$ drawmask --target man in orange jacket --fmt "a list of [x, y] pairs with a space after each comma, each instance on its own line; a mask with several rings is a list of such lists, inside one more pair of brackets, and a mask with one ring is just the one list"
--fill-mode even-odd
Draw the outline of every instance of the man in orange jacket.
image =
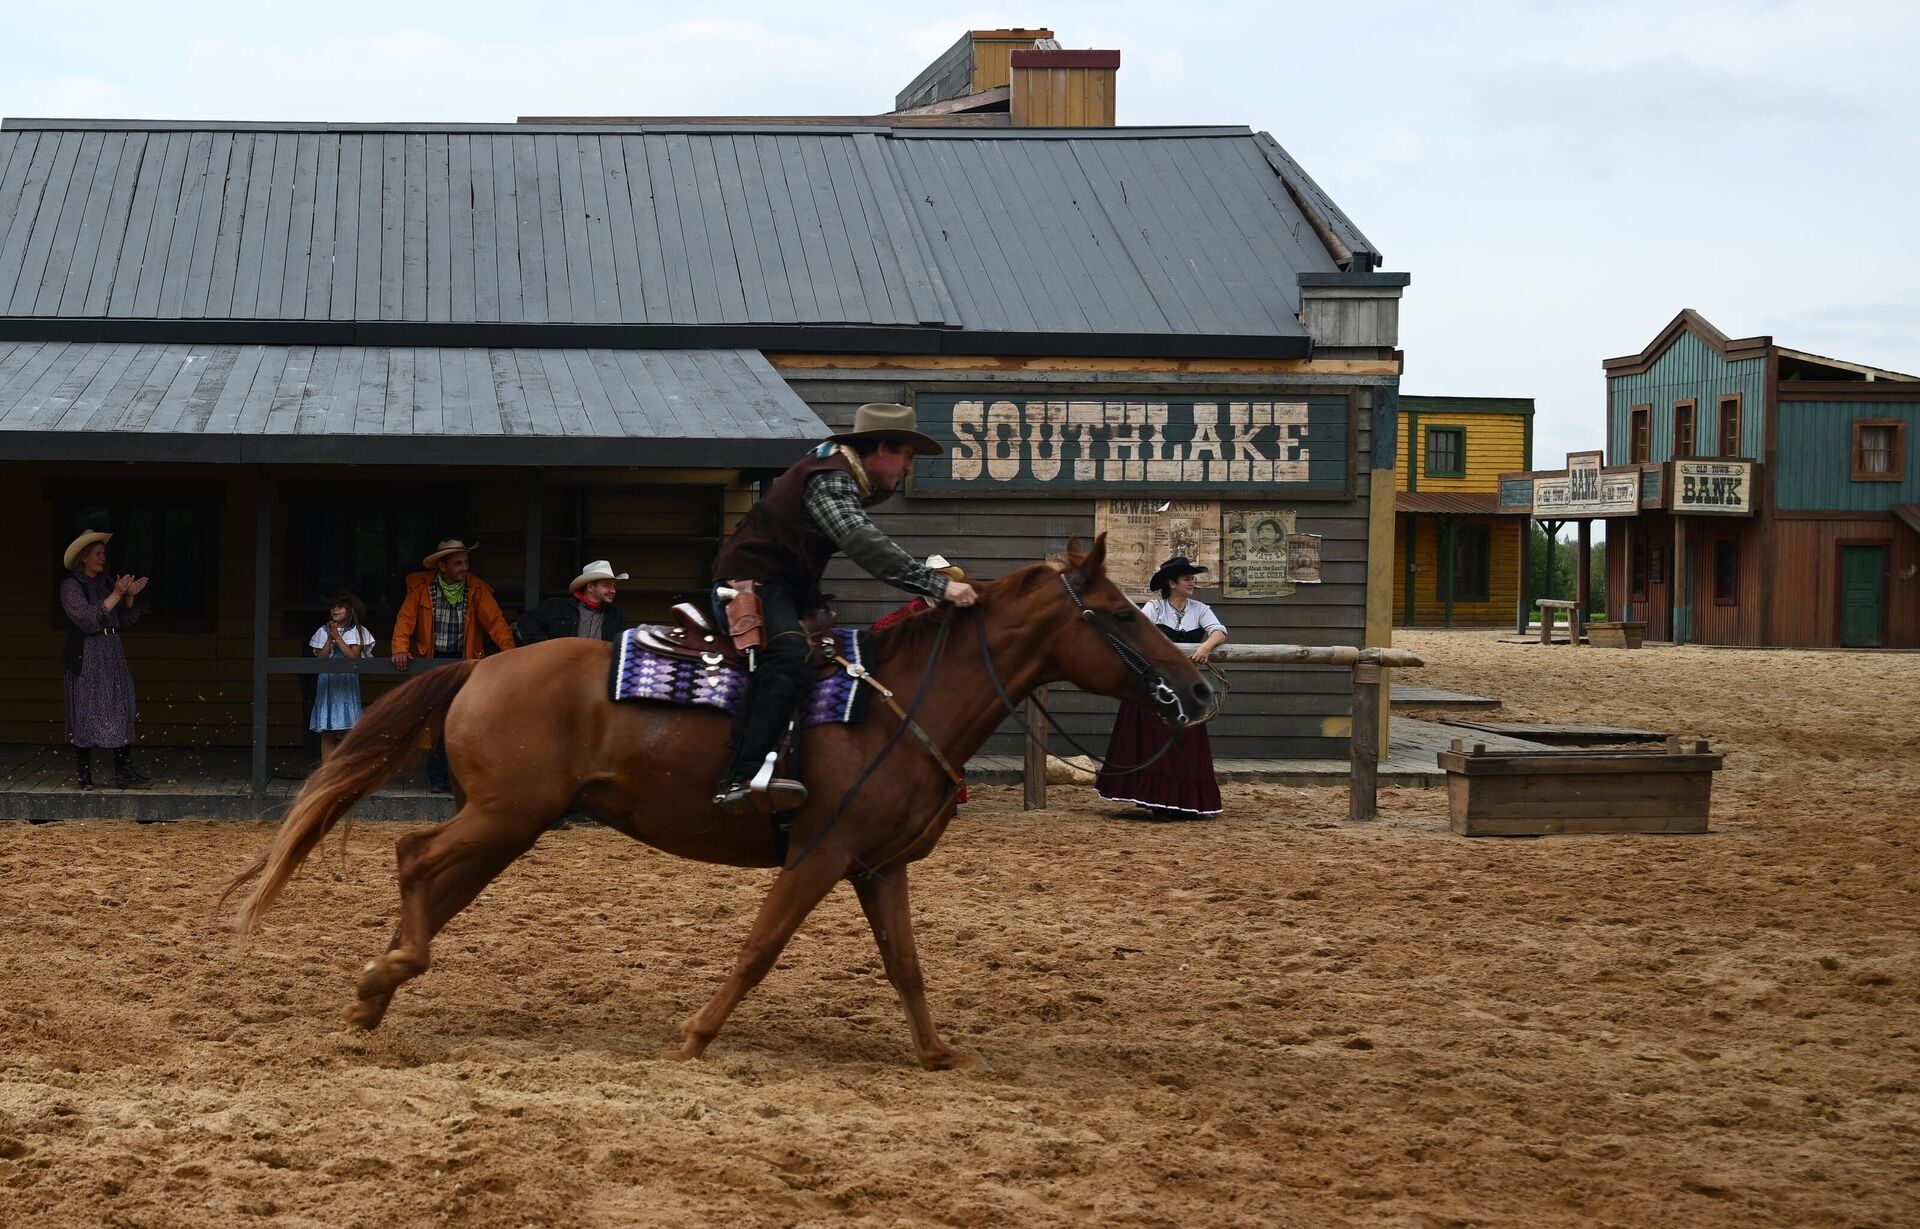
[[[485, 655], [485, 640], [491, 640], [500, 652], [514, 647], [514, 638], [491, 587], [470, 572], [469, 552], [478, 547], [453, 538], [441, 540], [423, 562], [424, 571], [408, 575], [406, 596], [398, 611], [392, 639], [392, 664], [404, 672], [413, 657], [476, 659]], [[449, 788], [449, 771], [443, 743], [436, 743], [425, 764], [431, 790], [445, 793]]]

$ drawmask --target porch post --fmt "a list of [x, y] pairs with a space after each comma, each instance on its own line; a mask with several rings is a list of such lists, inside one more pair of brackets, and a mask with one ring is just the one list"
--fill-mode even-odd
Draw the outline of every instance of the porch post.
[[1523, 516], [1517, 521], [1518, 561], [1518, 584], [1516, 618], [1516, 634], [1524, 636], [1529, 629], [1531, 604], [1529, 591], [1530, 576], [1530, 532], [1532, 521], [1531, 516]]
[[256, 491], [254, 561], [252, 723], [251, 742], [251, 800], [256, 810], [264, 804], [267, 783], [268, 707], [269, 681], [267, 666], [269, 644], [272, 481], [268, 467], [260, 466], [255, 471]]
[[532, 610], [539, 603], [539, 580], [541, 575], [544, 496], [543, 474], [535, 469], [530, 475], [528, 497], [526, 528], [525, 574], [523, 588], [523, 610]]
[[1590, 597], [1591, 561], [1591, 519], [1582, 519], [1577, 522], [1578, 540], [1578, 571], [1575, 581], [1575, 608], [1571, 631], [1573, 646], [1578, 648], [1587, 619], [1588, 606]]
[[1439, 569], [1445, 577], [1445, 585], [1443, 625], [1451, 629], [1454, 622], [1454, 599], [1456, 584], [1457, 551], [1456, 547], [1457, 519], [1449, 515], [1442, 520], [1444, 531], [1441, 537], [1440, 548], [1443, 553]]

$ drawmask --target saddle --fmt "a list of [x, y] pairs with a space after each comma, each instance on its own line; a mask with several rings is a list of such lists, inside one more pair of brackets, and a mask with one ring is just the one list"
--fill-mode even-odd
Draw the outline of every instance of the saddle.
[[[673, 623], [639, 625], [631, 633], [638, 647], [656, 655], [709, 666], [725, 664], [745, 673], [748, 658], [732, 637], [714, 627], [711, 618], [691, 603], [681, 602], [672, 607]], [[823, 674], [837, 669], [842, 656], [832, 610], [822, 609], [802, 615], [802, 629], [808, 644], [808, 662]]]

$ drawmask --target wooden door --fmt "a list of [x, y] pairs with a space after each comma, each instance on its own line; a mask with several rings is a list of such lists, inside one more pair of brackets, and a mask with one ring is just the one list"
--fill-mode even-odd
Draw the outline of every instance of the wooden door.
[[1844, 545], [1839, 546], [1840, 556], [1839, 579], [1839, 644], [1845, 647], [1877, 647], [1882, 646], [1886, 607], [1887, 548], [1883, 545]]
[[1672, 637], [1669, 575], [1671, 548], [1671, 531], [1664, 521], [1645, 529], [1647, 557], [1647, 596], [1644, 616], [1648, 624], [1645, 635], [1648, 640], [1669, 641]]

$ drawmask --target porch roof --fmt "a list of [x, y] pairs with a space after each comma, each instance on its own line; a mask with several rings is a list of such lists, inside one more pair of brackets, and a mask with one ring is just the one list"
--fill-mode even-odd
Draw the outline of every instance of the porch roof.
[[661, 467], [783, 467], [830, 430], [756, 350], [538, 349], [0, 341], [0, 450], [18, 459], [380, 464], [609, 465]]

